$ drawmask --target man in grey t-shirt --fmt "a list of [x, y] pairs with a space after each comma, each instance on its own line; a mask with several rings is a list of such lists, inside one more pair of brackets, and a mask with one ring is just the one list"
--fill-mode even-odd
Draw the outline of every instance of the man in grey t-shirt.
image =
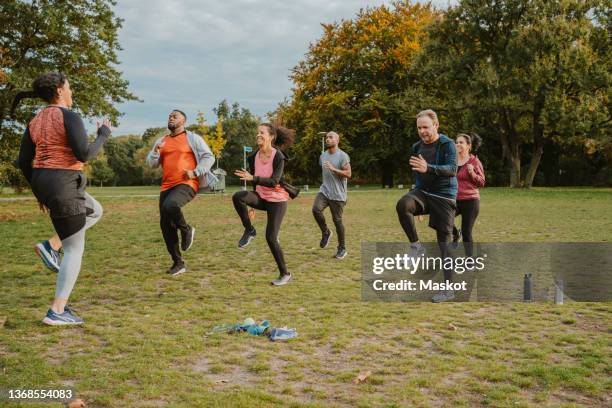
[[334, 257], [340, 259], [346, 257], [345, 238], [345, 233], [342, 221], [343, 209], [346, 203], [347, 197], [347, 181], [351, 176], [350, 157], [338, 147], [339, 141], [339, 135], [333, 131], [327, 133], [325, 138], [327, 150], [321, 154], [319, 162], [322, 167], [322, 183], [320, 190], [315, 199], [312, 209], [313, 215], [322, 233], [322, 237], [320, 243], [320, 248], [327, 248], [332, 234], [331, 230], [327, 226], [323, 212], [326, 207], [330, 208], [338, 239], [338, 247], [337, 252]]

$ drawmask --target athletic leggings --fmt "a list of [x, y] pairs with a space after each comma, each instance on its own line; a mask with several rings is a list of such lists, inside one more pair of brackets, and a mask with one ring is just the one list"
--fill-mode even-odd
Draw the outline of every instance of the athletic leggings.
[[[64, 255], [61, 262], [57, 280], [55, 298], [68, 299], [73, 289], [80, 271], [85, 243], [85, 231], [91, 227], [99, 221], [103, 213], [102, 207], [89, 193], [84, 193], [86, 205], [86, 214], [84, 226], [74, 233], [61, 239]], [[58, 226], [62, 224], [62, 218], [52, 220], [58, 231]]]
[[288, 274], [284, 258], [283, 252], [278, 241], [278, 235], [282, 221], [287, 209], [287, 202], [270, 202], [263, 199], [256, 193], [252, 191], [240, 191], [233, 194], [232, 199], [236, 211], [240, 217], [244, 228], [248, 230], [253, 229], [251, 222], [248, 215], [248, 210], [247, 206], [267, 212], [266, 240], [278, 267], [280, 274], [284, 275]]
[[[479, 214], [479, 199], [472, 200], [466, 200], [456, 201], [457, 205], [456, 216], [461, 215], [461, 226], [462, 238], [464, 242], [473, 242], [472, 231], [476, 220]], [[457, 227], [453, 227], [453, 233], [456, 237], [458, 233]]]
[[[457, 200], [457, 205], [456, 216], [461, 214], [461, 227], [462, 239], [464, 243], [466, 256], [472, 256], [473, 252], [473, 240], [472, 231], [479, 213], [479, 199], [474, 199], [472, 200]], [[453, 236], [458, 236], [458, 229], [453, 225]]]

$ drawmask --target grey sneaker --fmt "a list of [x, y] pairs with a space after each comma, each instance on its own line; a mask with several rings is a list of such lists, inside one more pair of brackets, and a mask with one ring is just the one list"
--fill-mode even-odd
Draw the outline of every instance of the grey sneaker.
[[334, 256], [334, 258], [338, 259], [342, 259], [346, 257], [347, 253], [346, 249], [344, 248], [338, 248], [337, 252]]
[[425, 246], [419, 241], [415, 242], [410, 244], [410, 256], [413, 257], [418, 257], [422, 255], [425, 255], [426, 251]]
[[167, 271], [166, 273], [170, 275], [175, 276], [183, 273], [186, 272], [186, 267], [184, 262], [175, 262]]
[[454, 291], [452, 290], [443, 290], [445, 291], [441, 291], [432, 297], [431, 301], [434, 303], [439, 303], [453, 300], [455, 298]]
[[277, 286], [281, 286], [286, 284], [291, 280], [292, 276], [290, 273], [286, 273], [288, 274], [282, 275], [279, 278], [272, 281], [271, 282], [272, 285]]

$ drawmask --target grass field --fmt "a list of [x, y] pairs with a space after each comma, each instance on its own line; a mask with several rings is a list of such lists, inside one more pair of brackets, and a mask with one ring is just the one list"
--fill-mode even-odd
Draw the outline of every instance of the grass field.
[[[70, 302], [87, 323], [83, 327], [56, 329], [40, 323], [54, 293], [55, 275], [42, 267], [31, 246], [51, 233], [51, 223], [32, 200], [0, 201], [0, 236], [4, 260], [0, 267], [0, 390], [71, 388], [92, 407], [261, 407], [265, 406], [498, 407], [612, 407], [612, 303], [569, 303], [557, 306], [548, 303], [459, 303], [451, 304], [362, 302], [360, 288], [360, 241], [405, 241], [395, 214], [395, 203], [404, 190], [351, 191], [345, 213], [349, 256], [342, 261], [332, 259], [334, 248], [318, 249], [319, 233], [310, 211], [315, 194], [304, 194], [291, 202], [279, 237], [294, 280], [286, 287], [272, 288], [268, 282], [278, 274], [264, 239], [265, 214], [258, 213], [255, 222], [259, 235], [246, 251], [235, 246], [243, 230], [227, 195], [201, 195], [185, 209], [187, 220], [197, 227], [196, 244], [186, 255], [188, 273], [174, 278], [163, 274], [170, 263], [159, 231], [156, 188], [90, 188], [105, 208], [104, 218], [88, 233], [84, 264]], [[482, 191], [481, 214], [474, 235], [481, 241], [518, 242], [610, 241], [612, 237], [612, 189], [536, 189], [528, 191], [490, 188]], [[207, 334], [216, 324], [237, 322], [249, 316], [298, 329], [299, 338], [280, 344], [249, 335]], [[60, 403], [8, 403], [8, 407], [30, 406], [51, 407]], [[421, 240], [434, 240], [434, 232], [420, 223]], [[363, 371], [373, 372], [364, 383], [355, 385], [352, 380]]]

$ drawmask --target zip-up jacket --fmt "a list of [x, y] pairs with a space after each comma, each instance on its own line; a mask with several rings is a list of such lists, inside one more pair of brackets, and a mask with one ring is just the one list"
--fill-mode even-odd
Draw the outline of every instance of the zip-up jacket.
[[[431, 164], [428, 163], [427, 169], [427, 173], [431, 175], [435, 175], [432, 182], [426, 185], [420, 172], [415, 172], [416, 176], [415, 188], [431, 194], [436, 195], [455, 200], [457, 195], [458, 185], [456, 176], [457, 172], [457, 156], [455, 142], [444, 134], [439, 134], [439, 142], [435, 154], [435, 163]], [[423, 144], [421, 139], [412, 146], [412, 154], [417, 157]]]
[[[207, 186], [211, 186], [217, 183], [218, 179], [210, 170], [215, 161], [215, 158], [207, 144], [200, 136], [189, 131], [186, 131], [188, 143], [196, 159], [197, 166], [194, 170], [195, 176], [199, 178], [200, 191]], [[160, 153], [156, 151], [157, 146], [162, 142], [165, 136], [156, 140], [152, 149], [147, 156], [146, 162], [150, 167], [157, 168], [160, 164]]]

